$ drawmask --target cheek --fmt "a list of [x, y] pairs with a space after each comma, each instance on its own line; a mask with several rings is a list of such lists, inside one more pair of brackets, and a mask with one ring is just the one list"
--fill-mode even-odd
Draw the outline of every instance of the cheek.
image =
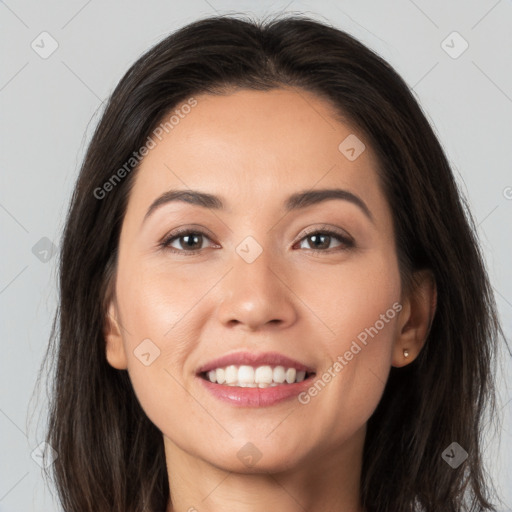
[[323, 267], [318, 266], [305, 274], [307, 278], [298, 278], [294, 290], [317, 316], [326, 329], [322, 337], [322, 346], [333, 358], [349, 349], [352, 341], [358, 340], [362, 343], [377, 338], [380, 343], [367, 343], [365, 352], [370, 353], [374, 351], [382, 354], [382, 350], [388, 350], [394, 335], [394, 330], [401, 293], [400, 275], [397, 262], [393, 252], [383, 251], [357, 255], [339, 265]]
[[185, 275], [181, 272], [175, 273], [171, 276], [169, 272], [161, 272], [146, 265], [139, 265], [132, 271], [130, 266], [126, 264], [126, 268], [119, 268], [117, 293], [119, 301], [122, 305], [123, 318], [129, 331], [145, 336], [151, 332], [159, 339], [164, 337], [179, 324], [193, 304], [194, 299], [198, 300], [197, 290], [193, 283], [193, 278]]
[[[325, 365], [318, 374], [315, 382], [302, 397], [302, 403], [326, 418], [323, 427], [334, 438], [343, 438], [353, 432], [365, 423], [374, 411], [382, 395], [391, 365], [393, 344], [396, 337], [397, 319], [402, 306], [399, 301], [401, 290], [398, 266], [392, 255], [382, 254], [356, 260], [325, 275], [317, 273], [314, 282], [323, 286], [324, 295], [310, 296], [311, 309], [320, 313], [329, 330], [323, 337], [323, 342], [318, 349], [323, 351]], [[318, 430], [318, 437], [323, 434]]]
[[195, 347], [200, 337], [199, 332], [200, 324], [194, 314], [194, 307], [205, 290], [201, 294], [200, 287], [205, 288], [207, 283], [196, 281], [197, 287], [193, 285], [193, 278], [182, 273], [162, 273], [149, 266], [136, 265], [120, 262], [118, 269], [116, 293], [121, 317], [124, 349], [127, 357], [128, 371], [135, 393], [149, 417], [154, 421], [162, 409], [162, 400], [167, 400], [174, 405], [184, 397], [183, 385], [187, 385], [183, 375], [192, 369], [186, 358]]
[[188, 354], [194, 349], [200, 338], [200, 331], [202, 324], [198, 316], [203, 307], [202, 298], [211, 287], [211, 282], [207, 277], [191, 267], [184, 266], [178, 271], [172, 271], [164, 264], [153, 265], [146, 262], [137, 265], [128, 263], [119, 266], [117, 293], [123, 321], [126, 327], [123, 337], [127, 351], [131, 354], [143, 340], [150, 339], [158, 348], [160, 354], [155, 363], [156, 367], [173, 369], [178, 367], [182, 373]]

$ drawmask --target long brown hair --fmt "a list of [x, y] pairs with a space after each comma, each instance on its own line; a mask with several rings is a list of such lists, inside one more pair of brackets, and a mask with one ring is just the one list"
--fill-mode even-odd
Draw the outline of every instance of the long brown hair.
[[[475, 225], [456, 183], [443, 149], [404, 80], [382, 58], [343, 31], [297, 14], [259, 21], [233, 16], [208, 17], [183, 27], [149, 50], [128, 70], [112, 94], [89, 145], [71, 201], [61, 247], [59, 274], [60, 299], [46, 359], [53, 363], [51, 398], [46, 440], [59, 455], [50, 468], [65, 512], [163, 512], [170, 498], [162, 435], [146, 416], [135, 395], [127, 371], [114, 369], [106, 362], [104, 331], [106, 297], [115, 274], [119, 235], [137, 163], [126, 164], [159, 124], [178, 104], [199, 93], [225, 94], [236, 88], [268, 90], [285, 86], [310, 91], [332, 104], [339, 116], [364, 134], [378, 157], [380, 182], [392, 210], [399, 263], [404, 286], [410, 284], [413, 270], [431, 268], [438, 288], [438, 307], [425, 345], [417, 360], [403, 368], [392, 368], [383, 396], [368, 425], [363, 458], [361, 501], [368, 512], [492, 510], [490, 488], [485, 476], [480, 445], [485, 411], [495, 412], [494, 366], [498, 339], [504, 338], [476, 235]], [[456, 470], [443, 460], [442, 452], [455, 440], [470, 456]], [[104, 194], [98, 192], [124, 166], [125, 172]]]

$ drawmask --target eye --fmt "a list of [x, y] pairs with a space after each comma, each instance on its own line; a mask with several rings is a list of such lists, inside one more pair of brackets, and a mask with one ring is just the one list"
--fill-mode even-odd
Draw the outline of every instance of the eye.
[[[300, 249], [306, 249], [314, 253], [330, 253], [349, 249], [355, 247], [354, 241], [349, 237], [331, 229], [324, 228], [311, 231], [300, 240]], [[159, 243], [160, 248], [169, 250], [175, 253], [186, 253], [186, 255], [194, 255], [204, 249], [203, 244], [205, 240], [211, 240], [207, 233], [200, 230], [191, 230], [190, 227], [172, 232]], [[338, 241], [338, 245], [333, 248], [331, 246], [332, 241]], [[308, 242], [309, 248], [302, 245]], [[221, 247], [215, 243], [214, 246]]]
[[[330, 253], [355, 247], [354, 241], [349, 237], [331, 229], [324, 229], [320, 230], [312, 231], [300, 240], [301, 245], [300, 248], [305, 248], [315, 253]], [[338, 246], [334, 247], [334, 251], [329, 250], [332, 240], [336, 240], [339, 242]], [[307, 243], [310, 247], [302, 247], [303, 243]]]
[[204, 248], [202, 246], [205, 239], [210, 240], [210, 239], [205, 232], [198, 230], [182, 229], [184, 230], [179, 230], [172, 233], [163, 240], [159, 245], [163, 248], [168, 249], [176, 253], [187, 253], [187, 255], [195, 254], [199, 252]]

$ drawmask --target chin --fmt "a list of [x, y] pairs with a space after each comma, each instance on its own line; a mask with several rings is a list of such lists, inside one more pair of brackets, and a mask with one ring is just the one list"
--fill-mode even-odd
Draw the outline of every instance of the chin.
[[276, 473], [284, 472], [300, 466], [306, 455], [298, 451], [301, 441], [295, 446], [283, 448], [278, 438], [275, 443], [263, 438], [260, 443], [256, 435], [252, 441], [242, 441], [234, 440], [219, 453], [217, 453], [212, 457], [211, 452], [205, 459], [216, 467], [225, 471], [246, 474], [253, 474]]

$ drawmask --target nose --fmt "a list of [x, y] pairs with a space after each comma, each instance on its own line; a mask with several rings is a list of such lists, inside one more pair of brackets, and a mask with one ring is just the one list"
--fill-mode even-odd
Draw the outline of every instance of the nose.
[[283, 262], [277, 262], [275, 258], [271, 257], [270, 251], [264, 250], [259, 257], [251, 263], [247, 262], [236, 253], [232, 259], [232, 269], [221, 282], [220, 292], [221, 302], [217, 310], [218, 317], [224, 326], [230, 327], [237, 326], [251, 331], [264, 330], [270, 328], [282, 328], [290, 326], [297, 320], [297, 310], [296, 306], [298, 299], [293, 290], [293, 285], [291, 281], [291, 273], [283, 270]]

